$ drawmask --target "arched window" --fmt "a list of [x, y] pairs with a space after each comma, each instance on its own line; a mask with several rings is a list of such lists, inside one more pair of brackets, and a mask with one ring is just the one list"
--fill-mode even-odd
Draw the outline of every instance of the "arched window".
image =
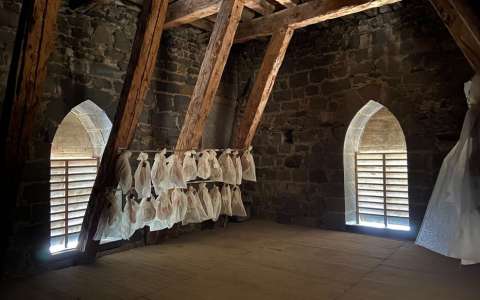
[[60, 124], [55, 134], [51, 149], [50, 192], [50, 217], [51, 221], [50, 242], [50, 253], [76, 248], [79, 234], [90, 195], [96, 176], [98, 165], [108, 138], [112, 125], [106, 113], [91, 101], [87, 100], [73, 108], [65, 117]]
[[384, 106], [374, 101], [369, 101], [357, 114], [352, 121], [347, 131], [344, 147], [345, 206], [346, 210], [346, 223], [350, 225], [359, 225], [400, 230], [410, 230], [409, 221], [408, 178], [407, 151], [406, 142], [401, 126], [393, 114]]

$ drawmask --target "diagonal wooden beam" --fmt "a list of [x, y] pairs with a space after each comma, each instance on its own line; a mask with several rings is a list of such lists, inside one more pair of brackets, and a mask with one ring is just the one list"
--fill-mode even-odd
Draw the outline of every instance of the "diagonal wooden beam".
[[166, 19], [164, 27], [166, 29], [178, 26], [183, 24], [187, 24], [192, 22], [215, 14], [219, 11], [222, 1], [223, 0], [178, 0], [170, 5], [168, 10]]
[[473, 9], [467, 0], [429, 0], [448, 29], [457, 44], [475, 71], [480, 73], [480, 19], [473, 13]]
[[105, 196], [106, 192], [117, 186], [114, 174], [116, 159], [120, 148], [128, 148], [133, 138], [144, 104], [145, 99], [156, 62], [160, 42], [167, 10], [168, 0], [145, 0], [142, 10], [137, 23], [137, 30], [124, 83], [112, 128], [102, 159], [85, 215], [79, 240], [79, 249], [85, 252], [85, 259], [93, 260], [96, 254], [98, 243], [93, 241], [101, 213], [105, 206]]
[[13, 218], [15, 206], [19, 193], [19, 188], [25, 161], [27, 157], [29, 144], [37, 114], [40, 107], [40, 98], [42, 94], [42, 86], [47, 74], [47, 67], [48, 59], [54, 48], [58, 11], [62, 0], [32, 0], [23, 2], [6, 89], [0, 126], [0, 163], [3, 174], [1, 184], [4, 205], [2, 210], [0, 230], [6, 230], [6, 235], [2, 234], [1, 260], [3, 263], [3, 252], [7, 246], [8, 237], [11, 228], [10, 224]]
[[245, 6], [262, 15], [266, 15], [271, 13], [275, 10], [275, 6], [270, 3], [266, 0], [249, 0], [245, 1]]
[[284, 6], [284, 7], [291, 8], [297, 5], [298, 4], [298, 0], [273, 0], [275, 1]]
[[198, 146], [202, 136], [207, 116], [211, 109], [228, 56], [233, 42], [234, 36], [240, 20], [243, 9], [243, 1], [239, 0], [223, 0], [222, 4], [217, 16], [215, 25], [208, 44], [205, 55], [184, 121], [177, 143], [176, 148], [182, 150], [195, 148]]
[[273, 34], [269, 43], [260, 68], [258, 72], [247, 102], [246, 107], [241, 119], [238, 130], [236, 132], [233, 145], [234, 148], [246, 148], [251, 144], [257, 128], [259, 124], [273, 87], [275, 82], [276, 77], [281, 66], [288, 46], [294, 31], [293, 29], [288, 27], [278, 31]]
[[258, 18], [253, 19], [247, 22], [242, 23], [238, 30], [235, 38], [235, 42], [243, 42], [258, 37], [265, 36], [269, 36], [279, 28], [283, 28], [289, 26], [296, 29], [321, 22], [331, 19], [337, 18], [393, 3], [399, 2], [401, 0], [352, 0], [336, 1], [312, 0], [312, 1], [301, 4], [289, 9], [282, 10], [272, 14]]

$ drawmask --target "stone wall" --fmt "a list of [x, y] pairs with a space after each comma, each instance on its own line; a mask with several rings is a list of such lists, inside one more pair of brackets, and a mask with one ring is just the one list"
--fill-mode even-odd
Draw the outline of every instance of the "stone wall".
[[[410, 214], [413, 227], [416, 231], [422, 219], [442, 160], [458, 138], [466, 108], [462, 85], [472, 74], [472, 70], [428, 1], [405, 0], [400, 3], [311, 26], [295, 32], [253, 144], [257, 167], [258, 183], [249, 186], [256, 214], [284, 222], [338, 228], [344, 228], [345, 220], [343, 149], [346, 131], [355, 114], [370, 100], [375, 100], [389, 109], [398, 120], [405, 133], [409, 157]], [[239, 91], [246, 95], [253, 80], [252, 74], [258, 69], [266, 43], [253, 41], [236, 47], [239, 72]]]
[[[8, 270], [13, 273], [24, 273], [30, 271], [38, 271], [40, 266], [53, 259], [48, 253], [50, 228], [49, 213], [49, 174], [51, 145], [59, 124], [74, 107], [86, 100], [90, 100], [103, 110], [112, 121], [113, 119], [124, 79], [136, 28], [136, 23], [139, 10], [136, 6], [100, 5], [86, 12], [79, 10], [71, 10], [65, 3], [60, 10], [56, 48], [49, 61], [48, 74], [31, 144], [22, 185], [22, 194], [17, 204], [16, 219], [8, 259]], [[153, 80], [134, 139], [133, 149], [154, 149], [173, 146], [178, 136], [208, 41], [209, 35], [191, 27], [185, 26], [164, 32]], [[3, 98], [3, 91], [7, 81], [3, 70], [8, 70], [9, 61], [16, 25], [13, 21], [8, 24], [0, 23], [0, 46], [2, 50], [0, 61], [1, 74], [0, 89]], [[236, 92], [234, 74], [226, 74], [224, 78], [215, 102], [215, 109], [219, 114], [212, 114], [211, 118], [235, 110], [234, 97]], [[20, 8], [18, 1], [0, 0], [0, 7], [12, 7], [12, 18], [18, 15]], [[210, 143], [221, 142], [225, 137], [207, 130], [205, 135], [210, 137]], [[11, 13], [1, 10], [2, 14]], [[0, 22], [6, 22], [2, 16]]]

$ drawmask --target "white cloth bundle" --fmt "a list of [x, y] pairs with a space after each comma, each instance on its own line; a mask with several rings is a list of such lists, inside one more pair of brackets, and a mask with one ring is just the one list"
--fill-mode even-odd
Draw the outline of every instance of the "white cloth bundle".
[[215, 221], [217, 221], [221, 213], [222, 209], [222, 197], [219, 189], [217, 185], [215, 185], [210, 191], [210, 195], [212, 202], [213, 212], [213, 216], [212, 220]]
[[235, 186], [232, 191], [232, 200], [231, 205], [232, 211], [232, 215], [241, 217], [245, 217], [248, 215], [247, 214], [244, 207], [242, 199], [241, 192], [240, 188], [237, 186]]
[[94, 236], [93, 240], [97, 241], [101, 240], [102, 236], [109, 233], [108, 232], [111, 226], [115, 224], [116, 225], [121, 218], [121, 211], [115, 196], [115, 191], [105, 193], [105, 197], [106, 205], [103, 210], [98, 224], [96, 232]]
[[135, 189], [138, 195], [138, 198], [149, 198], [151, 195], [151, 175], [150, 164], [148, 160], [148, 154], [141, 152], [137, 159], [139, 162], [137, 169], [136, 169], [134, 178], [135, 180]]
[[115, 175], [121, 189], [124, 194], [128, 193], [132, 186], [132, 172], [129, 160], [132, 154], [130, 151], [125, 151], [118, 156], [115, 167]]
[[223, 174], [222, 169], [217, 159], [217, 155], [215, 151], [213, 150], [207, 150], [209, 153], [211, 173], [210, 179], [214, 181], [221, 182], [223, 182]]
[[230, 186], [226, 184], [225, 183], [222, 187], [221, 192], [222, 206], [221, 213], [225, 215], [232, 216], [232, 205], [231, 207], [232, 196]]
[[199, 223], [206, 219], [207, 218], [206, 214], [203, 210], [202, 205], [197, 192], [191, 185], [188, 189], [187, 196], [188, 203], [187, 210], [186, 214], [182, 222], [183, 226], [184, 225], [192, 223]]
[[137, 218], [138, 204], [135, 199], [135, 198], [132, 194], [128, 194], [126, 198], [126, 204], [124, 209], [127, 215], [129, 223], [132, 224], [136, 224], [137, 222]]
[[256, 182], [256, 178], [255, 163], [253, 157], [251, 153], [252, 147], [250, 146], [242, 155], [241, 160], [243, 175], [243, 179], [245, 180], [252, 181]]
[[171, 198], [170, 196], [171, 192], [169, 191], [162, 191], [156, 200], [157, 204], [156, 214], [156, 218], [163, 221], [167, 222], [171, 218], [173, 210]]
[[186, 182], [184, 177], [183, 174], [183, 167], [181, 159], [177, 157], [178, 156], [174, 154], [167, 158], [167, 163], [169, 166], [169, 180], [172, 185], [172, 187], [179, 188], [187, 188]]
[[183, 220], [184, 220], [185, 216], [187, 212], [187, 197], [185, 193], [180, 189], [174, 189], [171, 195], [172, 206], [173, 208], [172, 217], [170, 221], [171, 223], [170, 227], [174, 225], [174, 224]]
[[152, 202], [151, 202], [149, 198], [143, 198], [140, 203], [140, 222], [142, 223], [141, 227], [155, 218], [156, 212], [155, 208]]
[[206, 215], [206, 219], [204, 220], [212, 219], [215, 217], [214, 212], [211, 196], [205, 183], [200, 183], [198, 192], [201, 203], [204, 211]]
[[218, 160], [219, 164], [220, 164], [223, 174], [223, 182], [235, 185], [236, 183], [236, 169], [230, 154], [233, 151], [230, 149], [226, 149], [220, 156]]
[[198, 171], [197, 170], [197, 166], [195, 158], [196, 150], [191, 150], [193, 151], [186, 151], [184, 155], [183, 164], [183, 172], [184, 180], [188, 181], [196, 179]]
[[233, 162], [235, 167], [236, 173], [236, 183], [237, 185], [241, 185], [242, 181], [242, 168], [241, 159], [239, 155], [238, 151], [234, 151], [233, 154]]
[[210, 158], [210, 154], [208, 150], [204, 150], [198, 154], [198, 177], [199, 177], [203, 179], [208, 179], [211, 175]]
[[166, 162], [166, 158], [165, 154], [167, 149], [164, 149], [160, 152], [155, 154], [155, 157], [151, 172], [151, 178], [152, 182], [156, 195], [160, 195], [164, 191], [170, 188], [168, 177], [168, 170]]

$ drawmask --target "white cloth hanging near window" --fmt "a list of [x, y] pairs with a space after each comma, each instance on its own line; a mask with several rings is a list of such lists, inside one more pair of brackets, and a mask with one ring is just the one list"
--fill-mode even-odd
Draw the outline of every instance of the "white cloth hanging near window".
[[228, 216], [232, 216], [232, 208], [231, 203], [232, 199], [232, 195], [230, 186], [226, 184], [224, 184], [221, 190], [222, 207], [221, 212], [223, 214]]
[[236, 174], [236, 185], [241, 185], [242, 181], [243, 173], [242, 168], [241, 159], [239, 155], [238, 151], [234, 151], [233, 154], [233, 162], [235, 166]]
[[232, 214], [234, 216], [245, 217], [248, 215], [247, 214], [244, 207], [242, 199], [240, 187], [236, 186], [232, 188], [232, 200], [231, 204]]
[[135, 189], [138, 195], [138, 199], [149, 198], [151, 195], [151, 174], [150, 163], [148, 160], [148, 154], [141, 152], [137, 159], [139, 163], [134, 175], [135, 183]]
[[206, 183], [200, 183], [198, 192], [201, 203], [204, 211], [206, 215], [206, 217], [204, 220], [212, 219], [216, 216], [214, 216], [214, 211], [211, 197], [207, 187], [206, 188]]
[[220, 190], [218, 186], [216, 185], [211, 189], [210, 194], [212, 202], [213, 210], [213, 216], [212, 220], [215, 221], [217, 221], [221, 213], [222, 207], [222, 198]]
[[129, 160], [132, 154], [130, 151], [124, 151], [117, 159], [115, 166], [115, 175], [123, 194], [127, 194], [130, 189], [131, 189], [133, 180], [132, 176], [132, 172]]
[[469, 105], [469, 109], [466, 115], [459, 141], [445, 158], [438, 176], [421, 228], [417, 237], [416, 244], [444, 255], [460, 259], [465, 264], [480, 263], [480, 257], [480, 76], [476, 75], [473, 80], [465, 85], [465, 90]]
[[201, 151], [198, 155], [198, 177], [202, 178], [203, 179], [208, 179], [211, 175], [210, 158], [210, 154], [208, 150], [203, 150], [205, 151]]
[[218, 160], [216, 152], [213, 150], [207, 150], [209, 153], [210, 162], [211, 174], [210, 179], [214, 181], [221, 182], [223, 182], [223, 172]]
[[166, 149], [164, 149], [160, 152], [155, 154], [154, 162], [151, 171], [151, 178], [154, 189], [157, 196], [161, 195], [162, 192], [170, 188], [168, 178], [168, 173], [169, 169], [167, 168], [166, 159], [165, 152], [166, 154]]
[[195, 157], [196, 151], [192, 150], [193, 151], [189, 151], [185, 152], [183, 162], [183, 175], [185, 180], [188, 181], [196, 179], [198, 171], [196, 162]]
[[236, 185], [236, 171], [235, 166], [231, 157], [231, 154], [232, 150], [230, 149], [226, 149], [220, 156], [218, 160], [219, 163], [221, 167], [223, 175], [223, 182], [234, 185], [235, 183]]
[[243, 177], [244, 180], [257, 182], [256, 181], [256, 177], [255, 164], [253, 157], [251, 153], [252, 148], [251, 146], [246, 150], [244, 152], [241, 158]]

